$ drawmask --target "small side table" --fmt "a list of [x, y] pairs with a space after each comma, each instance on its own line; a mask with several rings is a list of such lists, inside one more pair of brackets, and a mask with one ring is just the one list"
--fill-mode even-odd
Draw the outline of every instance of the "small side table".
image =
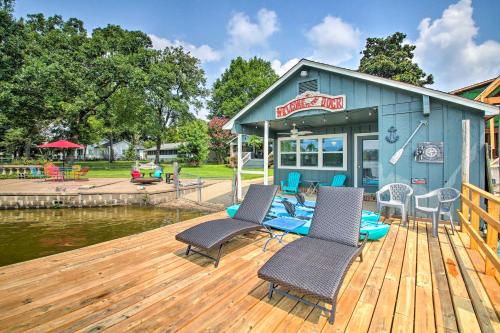
[[304, 183], [309, 184], [307, 188], [305, 193], [309, 195], [315, 194], [316, 193], [319, 186], [320, 182], [316, 180], [303, 180]]
[[[264, 227], [268, 230], [270, 234], [270, 238], [266, 241], [263, 247], [263, 252], [265, 252], [268, 244], [272, 239], [277, 239], [280, 244], [284, 244], [283, 239], [284, 236], [307, 223], [307, 221], [289, 217], [280, 217], [269, 220], [263, 223]], [[273, 228], [278, 229], [284, 231], [281, 233], [277, 233], [276, 230], [270, 229]]]

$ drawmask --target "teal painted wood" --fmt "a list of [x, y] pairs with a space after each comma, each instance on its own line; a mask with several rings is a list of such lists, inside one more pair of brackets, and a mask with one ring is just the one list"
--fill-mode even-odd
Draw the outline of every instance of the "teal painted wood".
[[430, 112], [430, 100], [429, 96], [425, 95], [423, 95], [423, 111], [424, 115], [428, 115]]
[[[440, 187], [448, 186], [460, 189], [461, 177], [461, 120], [470, 118], [471, 126], [471, 155], [470, 182], [484, 188], [484, 113], [458, 105], [438, 100], [421, 95], [379, 85], [337, 74], [310, 69], [308, 79], [318, 78], [319, 92], [332, 95], [346, 95], [346, 111], [371, 107], [378, 107], [378, 120], [376, 124], [357, 124], [313, 129], [315, 133], [321, 134], [334, 133], [347, 133], [348, 137], [347, 152], [348, 152], [347, 171], [298, 170], [304, 179], [329, 182], [336, 173], [346, 173], [348, 177], [346, 185], [353, 187], [354, 133], [379, 132], [380, 147], [379, 156], [379, 170], [380, 186], [397, 181], [410, 184], [412, 178], [426, 178], [427, 185], [412, 185], [417, 195]], [[298, 82], [304, 79], [297, 74], [289, 79], [280, 87], [266, 97], [238, 120], [236, 128], [241, 124], [248, 124], [261, 123], [265, 120], [275, 120], [275, 106], [284, 104], [298, 95]], [[444, 141], [444, 163], [438, 164], [416, 162], [413, 155], [418, 143], [428, 141]], [[413, 139], [396, 166], [392, 166], [388, 161], [395, 151], [401, 146], [421, 120], [428, 120], [429, 126], [423, 128]], [[396, 126], [400, 140], [394, 144], [389, 144], [384, 140], [390, 126]], [[287, 178], [288, 173], [294, 169], [280, 169], [275, 165], [275, 183]], [[317, 110], [299, 113], [300, 117], [318, 113]], [[276, 142], [273, 150], [277, 153]], [[245, 131], [254, 131], [246, 127]]]
[[347, 177], [345, 174], [340, 174], [340, 173], [335, 175], [330, 183], [321, 183], [320, 186], [325, 186], [340, 187], [344, 187]]
[[281, 186], [281, 190], [286, 193], [292, 193], [290, 194], [298, 193], [299, 191], [299, 186], [301, 179], [301, 174], [298, 172], [289, 172], [287, 176], [287, 181], [283, 180], [280, 183]]
[[347, 171], [341, 170], [318, 170], [288, 169], [281, 169], [276, 164], [278, 160], [277, 155], [278, 151], [277, 140], [275, 140], [273, 150], [275, 152], [274, 179], [274, 184], [279, 184], [281, 180], [286, 180], [288, 173], [295, 171], [302, 173], [302, 180], [316, 180], [322, 183], [330, 183], [333, 177], [337, 174], [345, 174], [347, 178], [345, 186], [354, 186], [354, 133], [365, 133], [378, 132], [378, 125], [375, 121], [371, 123], [350, 125], [346, 126], [335, 126], [320, 128], [312, 128], [313, 134], [332, 134], [347, 133], [347, 143], [345, 148], [347, 151]]

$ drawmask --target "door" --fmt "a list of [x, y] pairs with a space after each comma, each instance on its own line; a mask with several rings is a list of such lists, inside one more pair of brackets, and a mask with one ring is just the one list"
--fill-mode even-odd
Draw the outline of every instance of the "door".
[[377, 191], [379, 187], [379, 144], [378, 135], [374, 134], [364, 135], [366, 134], [358, 134], [356, 140], [356, 175], [356, 187], [363, 187], [367, 193], [373, 193]]

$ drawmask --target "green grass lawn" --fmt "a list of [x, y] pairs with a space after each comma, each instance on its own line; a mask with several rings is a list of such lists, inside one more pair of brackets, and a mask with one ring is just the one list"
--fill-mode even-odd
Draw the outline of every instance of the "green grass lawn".
[[[105, 161], [88, 161], [77, 163], [82, 166], [86, 166], [90, 167], [89, 178], [130, 178], [131, 167], [136, 163], [132, 161], [116, 161], [111, 164]], [[182, 166], [181, 175], [182, 178], [195, 178], [199, 177], [204, 178], [213, 178], [232, 179], [233, 175], [233, 169], [224, 165], [219, 165], [207, 164], [200, 167], [196, 167]], [[263, 175], [244, 174], [242, 179], [250, 179], [261, 178]], [[162, 164], [165, 172], [173, 172], [173, 168], [171, 164]], [[273, 176], [273, 169], [269, 168], [269, 175]], [[148, 171], [145, 171], [147, 177]]]

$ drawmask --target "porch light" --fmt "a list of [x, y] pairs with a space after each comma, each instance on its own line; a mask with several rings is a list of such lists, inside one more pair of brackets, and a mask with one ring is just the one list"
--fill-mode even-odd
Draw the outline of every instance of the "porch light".
[[303, 70], [300, 72], [300, 76], [304, 78], [308, 76], [308, 72], [307, 70]]

